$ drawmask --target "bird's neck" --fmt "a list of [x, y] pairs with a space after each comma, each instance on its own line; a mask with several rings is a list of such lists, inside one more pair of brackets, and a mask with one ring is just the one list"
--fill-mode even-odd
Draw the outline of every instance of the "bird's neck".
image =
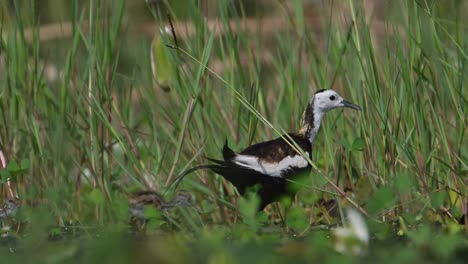
[[320, 125], [324, 115], [324, 113], [315, 109], [313, 104], [310, 104], [305, 111], [304, 114], [302, 121], [302, 126], [299, 132], [299, 133], [307, 138], [309, 138], [308, 139], [312, 146], [314, 142], [317, 134], [318, 134], [320, 127]]

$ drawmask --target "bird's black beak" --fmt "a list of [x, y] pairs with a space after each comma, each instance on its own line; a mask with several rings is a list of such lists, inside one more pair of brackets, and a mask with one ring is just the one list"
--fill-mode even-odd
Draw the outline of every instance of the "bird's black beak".
[[343, 100], [342, 103], [343, 107], [345, 107], [360, 111], [361, 109], [362, 108], [357, 105], [352, 103], [345, 100]]

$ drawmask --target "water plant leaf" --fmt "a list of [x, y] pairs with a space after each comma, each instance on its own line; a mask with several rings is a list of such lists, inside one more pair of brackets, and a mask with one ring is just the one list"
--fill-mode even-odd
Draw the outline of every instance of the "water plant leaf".
[[7, 168], [8, 172], [12, 174], [14, 174], [21, 173], [22, 171], [21, 167], [20, 167], [16, 161], [12, 161], [8, 163]]
[[359, 137], [360, 138], [356, 138], [353, 142], [351, 148], [352, 151], [363, 151], [365, 148], [365, 143], [363, 139]]
[[287, 219], [286, 221], [288, 226], [294, 229], [299, 230], [303, 230], [307, 228], [309, 224], [307, 215], [303, 207], [294, 207], [289, 210], [289, 211], [287, 215]]
[[13, 176], [26, 172], [29, 168], [29, 161], [25, 159], [23, 159], [19, 165], [16, 161], [12, 161], [8, 163], [7, 168], [8, 173], [12, 176]]

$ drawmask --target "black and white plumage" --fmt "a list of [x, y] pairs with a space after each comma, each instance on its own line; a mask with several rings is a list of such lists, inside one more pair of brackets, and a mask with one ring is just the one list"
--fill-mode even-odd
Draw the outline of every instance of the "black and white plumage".
[[220, 175], [233, 184], [241, 195], [244, 194], [247, 188], [256, 185], [260, 185], [258, 192], [260, 200], [260, 209], [284, 196], [293, 196], [295, 193], [288, 188], [287, 180], [312, 167], [304, 156], [303, 156], [291, 146], [292, 142], [286, 142], [290, 139], [294, 141], [296, 145], [300, 147], [309, 158], [311, 158], [312, 147], [320, 127], [321, 122], [326, 112], [336, 108], [345, 107], [360, 110], [360, 107], [344, 100], [334, 90], [320, 90], [313, 95], [304, 113], [301, 130], [297, 133], [292, 133], [276, 139], [252, 145], [237, 153], [230, 149], [226, 141], [223, 150], [223, 160], [207, 158], [212, 164], [198, 166], [183, 173], [180, 178], [194, 171], [207, 168]]

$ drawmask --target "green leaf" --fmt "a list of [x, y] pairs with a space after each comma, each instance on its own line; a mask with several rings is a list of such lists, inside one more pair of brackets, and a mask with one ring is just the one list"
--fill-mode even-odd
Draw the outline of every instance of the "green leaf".
[[306, 173], [300, 173], [300, 174], [295, 176], [293, 180], [289, 183], [287, 187], [290, 192], [295, 193], [302, 189], [306, 186], [312, 186], [310, 185], [317, 186], [319, 185], [317, 184], [312, 184], [311, 179], [313, 178], [309, 177], [309, 173], [308, 172]]
[[151, 66], [153, 74], [153, 77], [156, 82], [162, 89], [167, 90], [170, 88], [171, 83], [174, 79], [174, 75], [172, 71], [173, 67], [173, 62], [170, 57], [168, 53], [171, 50], [165, 45], [165, 40], [162, 35], [166, 33], [158, 32], [154, 37], [152, 42], [151, 51]]
[[246, 194], [242, 197], [240, 198], [238, 203], [239, 211], [243, 218], [244, 223], [253, 228], [256, 229], [257, 225], [256, 216], [258, 209], [259, 204], [260, 202], [259, 198], [256, 194], [255, 188], [250, 188]]
[[288, 226], [295, 229], [299, 230], [303, 230], [307, 228], [309, 224], [307, 215], [303, 207], [294, 207], [289, 210], [286, 221]]
[[23, 159], [19, 165], [16, 161], [12, 161], [8, 163], [7, 167], [7, 171], [14, 176], [15, 175], [17, 175], [26, 172], [29, 167], [29, 161]]
[[347, 150], [352, 150], [352, 144], [351, 144], [346, 140], [342, 139], [340, 142], [343, 147]]
[[263, 211], [261, 211], [257, 213], [256, 218], [257, 223], [263, 224], [265, 225], [269, 223], [269, 218], [267, 214]]
[[28, 169], [30, 168], [30, 164], [29, 160], [25, 159], [23, 159], [22, 161], [21, 159], [20, 166], [23, 171], [29, 170]]
[[393, 227], [391, 223], [385, 223], [387, 222], [382, 223], [378, 223], [373, 221], [368, 221], [368, 223], [367, 223], [370, 233], [378, 239], [383, 241], [383, 240], [387, 239], [393, 235]]
[[9, 170], [3, 169], [1, 170], [0, 171], [1, 182], [4, 183], [9, 179], [11, 178], [11, 174], [7, 171]]
[[308, 177], [310, 181], [306, 186], [313, 186], [317, 188], [321, 188], [328, 184], [328, 181], [326, 177], [322, 174], [317, 173], [313, 171], [311, 175]]
[[162, 219], [162, 215], [160, 211], [153, 207], [148, 207], [148, 206], [144, 208], [143, 212], [145, 217], [149, 219]]
[[371, 180], [368, 176], [360, 176], [355, 184], [355, 191], [356, 189], [355, 196], [355, 200], [360, 203], [366, 203], [371, 195], [374, 189]]
[[93, 189], [87, 196], [89, 200], [95, 204], [100, 205], [104, 204], [104, 196], [100, 189]]
[[319, 192], [314, 190], [305, 190], [300, 193], [301, 201], [303, 203], [309, 205], [313, 205], [317, 203], [322, 197], [322, 193]]
[[8, 172], [13, 173], [11, 174], [16, 174], [21, 172], [22, 171], [20, 167], [17, 162], [13, 161], [12, 161], [8, 163], [7, 168]]
[[162, 224], [163, 225], [166, 222], [164, 218], [162, 217], [158, 217], [160, 218], [150, 218], [148, 222], [147, 224], [146, 222], [146, 228], [150, 230], [156, 230], [160, 228]]
[[352, 151], [363, 151], [365, 148], [365, 141], [361, 138], [356, 138], [353, 142], [351, 148]]
[[447, 197], [447, 193], [445, 192], [434, 192], [430, 194], [431, 203], [434, 209], [435, 208], [439, 208], [443, 203]]
[[394, 178], [394, 186], [396, 187], [397, 191], [401, 193], [401, 194], [405, 194], [412, 190], [413, 185], [414, 186], [410, 177], [408, 174], [403, 174]]
[[369, 213], [374, 214], [381, 212], [383, 210], [389, 209], [393, 204], [394, 200], [394, 194], [391, 189], [390, 189], [386, 187], [383, 187], [378, 189], [375, 193], [369, 200], [368, 205], [368, 209]]
[[215, 210], [216, 209], [212, 202], [207, 200], [202, 200], [201, 203], [201, 207], [203, 212], [211, 212]]

